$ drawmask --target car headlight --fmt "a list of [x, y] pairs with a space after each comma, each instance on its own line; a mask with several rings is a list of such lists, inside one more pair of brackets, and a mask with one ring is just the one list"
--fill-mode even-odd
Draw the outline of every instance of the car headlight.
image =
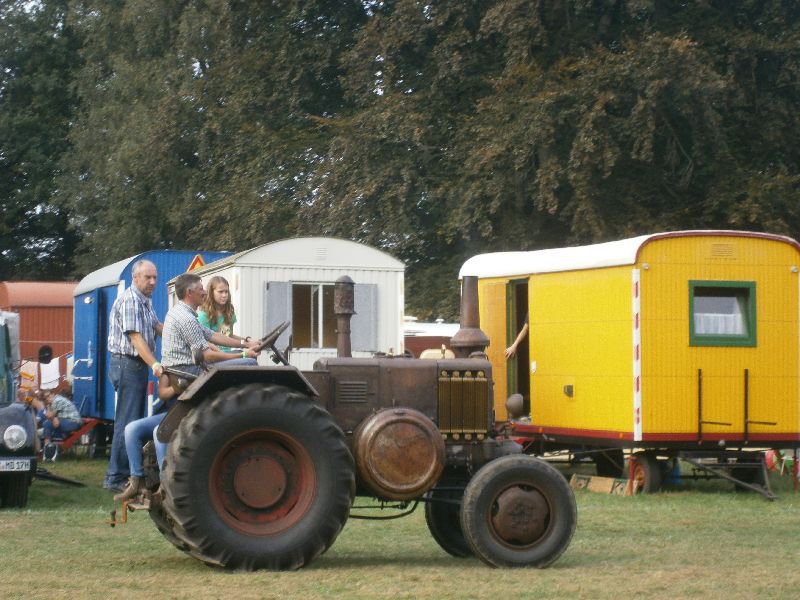
[[5, 431], [3, 435], [3, 440], [6, 446], [11, 450], [16, 450], [22, 447], [26, 444], [28, 437], [26, 431], [22, 426], [14, 424], [9, 426]]

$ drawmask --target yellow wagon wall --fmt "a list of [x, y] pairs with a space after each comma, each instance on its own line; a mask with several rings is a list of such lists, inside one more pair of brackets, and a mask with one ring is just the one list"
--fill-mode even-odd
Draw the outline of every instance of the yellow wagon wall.
[[[633, 404], [631, 266], [584, 271], [538, 274], [528, 277], [529, 349], [531, 376], [531, 424], [552, 432], [570, 430], [569, 434], [619, 438], [631, 435]], [[495, 375], [495, 411], [498, 419], [506, 418], [504, 403], [508, 395], [504, 349], [511, 341], [507, 323], [506, 292], [510, 279], [497, 278], [479, 280], [479, 300], [482, 328], [491, 340], [487, 353]], [[572, 397], [565, 394], [565, 386], [572, 386]]]
[[[790, 437], [800, 430], [800, 417], [798, 405], [798, 267], [800, 263], [797, 250], [789, 244], [757, 237], [691, 236], [659, 238], [645, 245], [640, 252], [637, 263], [641, 277], [642, 369], [642, 427], [644, 439], [694, 440], [698, 438], [698, 369], [702, 370], [702, 420], [731, 425], [705, 423], [701, 428], [704, 439], [742, 440], [745, 427], [745, 368], [749, 374], [749, 420], [776, 424], [752, 423], [748, 426], [750, 440]], [[756, 320], [756, 347], [690, 346], [689, 280], [755, 282]]]
[[[535, 363], [535, 372], [531, 377], [531, 423], [553, 431], [567, 429], [574, 433], [607, 437], [621, 437], [632, 428], [632, 334], [631, 267], [615, 267], [587, 271], [538, 274], [529, 280], [530, 357]], [[572, 398], [565, 391], [565, 386], [572, 386]]]

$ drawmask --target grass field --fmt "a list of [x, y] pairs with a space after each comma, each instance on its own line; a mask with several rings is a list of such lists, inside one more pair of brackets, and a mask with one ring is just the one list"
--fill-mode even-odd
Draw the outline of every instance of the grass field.
[[100, 486], [105, 468], [104, 461], [65, 458], [46, 466], [51, 473], [83, 481], [88, 485], [79, 489], [40, 479], [34, 481], [27, 509], [0, 511], [0, 598], [221, 598], [230, 599], [339, 598], [343, 599], [464, 598], [717, 598], [788, 599], [800, 596], [800, 494], [793, 494], [789, 478], [774, 476], [772, 483], [780, 498], [772, 503], [753, 493], [735, 493], [725, 482], [686, 482], [678, 490], [633, 498], [581, 491], [576, 494], [579, 514], [577, 531], [569, 550], [551, 567], [544, 570], [495, 570], [474, 559], [454, 559], [439, 548], [428, 533], [421, 506], [411, 517], [385, 522], [350, 520], [330, 550], [304, 570], [287, 573], [231, 573], [208, 567], [175, 549], [159, 535], [145, 512], [132, 513], [127, 524], [111, 528], [107, 522], [115, 503]]

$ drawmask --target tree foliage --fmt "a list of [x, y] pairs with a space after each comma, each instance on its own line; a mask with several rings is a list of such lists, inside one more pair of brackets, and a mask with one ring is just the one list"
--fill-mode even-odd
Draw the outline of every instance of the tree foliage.
[[60, 160], [69, 150], [68, 132], [71, 117], [74, 112], [75, 100], [70, 88], [71, 74], [79, 65], [76, 40], [65, 21], [67, 1], [52, 1], [35, 8], [21, 2], [9, 2], [0, 6], [0, 210], [0, 279], [55, 279], [68, 275], [75, 250], [76, 232], [70, 229], [65, 211], [51, 201]]
[[[408, 266], [407, 310], [420, 317], [456, 317], [458, 267], [475, 252], [560, 246], [680, 228], [736, 228], [799, 235], [800, 164], [797, 146], [800, 62], [800, 5], [778, 0], [506, 0], [427, 3], [414, 0], [293, 0], [258, 2], [250, 0], [42, 0], [41, 7], [68, 9], [69, 40], [79, 40], [79, 54], [63, 72], [74, 90], [56, 115], [74, 115], [68, 128], [58, 129], [36, 182], [50, 181], [44, 202], [67, 216], [81, 243], [74, 258], [79, 273], [151, 247], [243, 248], [294, 235], [334, 235], [374, 245], [404, 260]], [[0, 117], [20, 124], [9, 104], [2, 104]], [[23, 25], [10, 24], [18, 37]]]

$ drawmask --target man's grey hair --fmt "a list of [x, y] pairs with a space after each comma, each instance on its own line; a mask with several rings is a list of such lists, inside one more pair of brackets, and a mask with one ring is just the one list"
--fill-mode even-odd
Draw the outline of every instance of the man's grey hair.
[[189, 289], [198, 282], [202, 281], [198, 275], [191, 273], [183, 273], [176, 278], [174, 286], [176, 295], [179, 300], [183, 300], [185, 297]]
[[156, 266], [151, 261], [144, 259], [139, 259], [133, 264], [132, 271], [132, 276], [137, 275], [142, 268], [147, 265], [151, 265]]

